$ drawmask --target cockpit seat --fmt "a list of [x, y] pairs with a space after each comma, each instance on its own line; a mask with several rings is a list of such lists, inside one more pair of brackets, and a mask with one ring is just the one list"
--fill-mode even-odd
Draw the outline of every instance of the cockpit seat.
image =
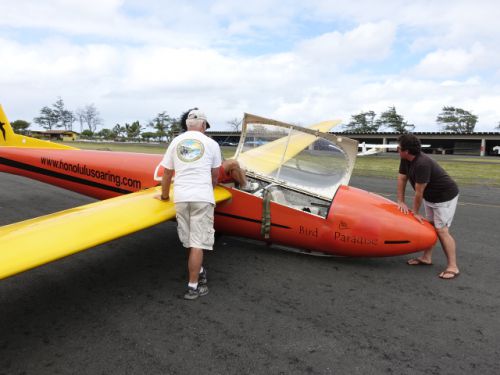
[[270, 191], [271, 197], [271, 201], [275, 202], [282, 205], [297, 209], [298, 210], [318, 215], [320, 214], [320, 209], [317, 207], [309, 206], [297, 205], [290, 203], [283, 192], [283, 191], [275, 188]]
[[274, 189], [270, 191], [271, 196], [271, 200], [275, 202], [286, 206], [290, 206], [290, 205], [282, 191], [277, 189]]

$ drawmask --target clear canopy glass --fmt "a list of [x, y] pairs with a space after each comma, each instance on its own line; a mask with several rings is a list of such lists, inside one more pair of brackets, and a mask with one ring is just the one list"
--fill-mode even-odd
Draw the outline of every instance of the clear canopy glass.
[[357, 142], [350, 139], [320, 132], [316, 129], [328, 129], [328, 123], [323, 123], [307, 128], [278, 122], [247, 114], [243, 126], [241, 139], [235, 157], [247, 170], [250, 174], [262, 177], [278, 184], [292, 188], [325, 199], [332, 199], [339, 186], [348, 183], [352, 170], [357, 151]]

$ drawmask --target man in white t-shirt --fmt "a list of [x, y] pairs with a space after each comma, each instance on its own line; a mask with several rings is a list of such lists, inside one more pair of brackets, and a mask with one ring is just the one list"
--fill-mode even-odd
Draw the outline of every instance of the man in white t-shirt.
[[221, 161], [221, 151], [219, 145], [213, 140], [204, 134], [209, 126], [205, 114], [196, 109], [189, 112], [186, 122], [187, 131], [176, 137], [170, 144], [160, 164], [165, 168], [162, 180], [162, 191], [161, 200], [170, 200], [169, 194], [172, 178], [175, 172], [173, 195], [173, 200], [175, 204], [179, 238], [185, 248], [189, 248], [189, 256], [188, 263], [189, 277], [188, 290], [184, 296], [185, 299], [195, 299], [208, 293], [206, 271], [203, 267], [203, 250], [212, 250], [214, 241], [214, 210], [215, 202], [212, 188], [216, 187]]
[[[255, 191], [259, 188], [259, 184], [255, 182], [250, 182], [247, 178], [244, 169], [240, 165], [238, 161], [233, 159], [225, 159], [222, 156], [222, 163], [219, 172], [218, 183], [225, 183], [236, 182], [240, 189], [244, 191], [251, 192]], [[187, 131], [186, 121], [189, 114], [192, 110], [199, 110], [195, 107], [183, 113], [180, 118], [180, 124], [182, 131]]]

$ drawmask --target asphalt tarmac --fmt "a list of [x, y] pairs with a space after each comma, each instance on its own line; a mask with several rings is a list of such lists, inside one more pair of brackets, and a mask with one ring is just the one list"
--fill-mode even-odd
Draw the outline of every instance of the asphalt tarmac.
[[[500, 374], [500, 188], [461, 187], [461, 195], [452, 231], [457, 243], [461, 277], [452, 281], [441, 280], [436, 276], [445, 267], [445, 258], [438, 244], [432, 267], [411, 267], [404, 264], [410, 256], [360, 259], [310, 256], [283, 251], [234, 238], [223, 237], [218, 240], [215, 251], [206, 257], [210, 290], [208, 295], [195, 301], [186, 301], [181, 298], [186, 285], [186, 257], [177, 237], [174, 223], [168, 222], [10, 278], [0, 281], [0, 374], [383, 374]], [[91, 202], [89, 198], [30, 180], [0, 173], [0, 226]], [[350, 184], [395, 199], [395, 180], [354, 178]]]

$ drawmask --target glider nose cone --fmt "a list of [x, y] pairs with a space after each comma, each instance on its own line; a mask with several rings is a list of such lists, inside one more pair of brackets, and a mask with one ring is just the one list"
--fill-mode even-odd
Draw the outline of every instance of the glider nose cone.
[[395, 203], [381, 196], [351, 187], [343, 186], [337, 193], [330, 212], [328, 218], [333, 228], [333, 247], [340, 250], [344, 255], [355, 256], [392, 256], [406, 254], [431, 248], [435, 243], [437, 238], [434, 228], [427, 222], [421, 223], [411, 214], [402, 214]]
[[396, 205], [388, 205], [380, 215], [381, 221], [380, 235], [388, 249], [392, 247], [398, 252], [402, 254], [424, 250], [433, 247], [437, 239], [437, 235], [433, 226], [427, 222], [420, 223], [411, 213], [407, 214], [402, 213]]
[[437, 238], [437, 234], [433, 225], [426, 221], [421, 223], [412, 215], [414, 214], [409, 214], [408, 217], [412, 222], [407, 231], [407, 236], [413, 238], [415, 243], [416, 251], [422, 250], [426, 250], [432, 248], [436, 244]]

